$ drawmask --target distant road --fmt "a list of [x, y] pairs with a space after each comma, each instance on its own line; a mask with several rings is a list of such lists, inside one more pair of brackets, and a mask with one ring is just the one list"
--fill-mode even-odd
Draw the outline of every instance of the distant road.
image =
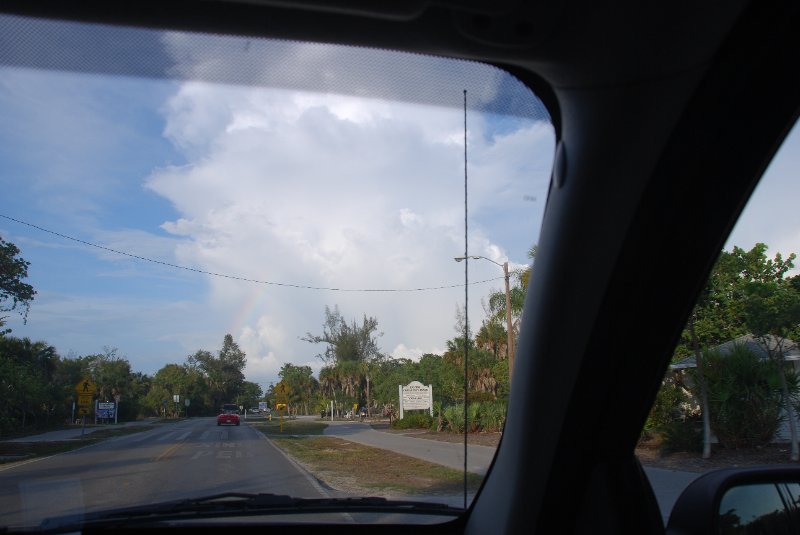
[[91, 446], [51, 457], [10, 465], [0, 465], [0, 526], [38, 525], [42, 519], [55, 516], [210, 495], [226, 492], [270, 492], [301, 497], [322, 497], [327, 495], [306, 472], [300, 469], [259, 433], [247, 425], [217, 427], [215, 418], [199, 418], [159, 426], [141, 433], [123, 436]]

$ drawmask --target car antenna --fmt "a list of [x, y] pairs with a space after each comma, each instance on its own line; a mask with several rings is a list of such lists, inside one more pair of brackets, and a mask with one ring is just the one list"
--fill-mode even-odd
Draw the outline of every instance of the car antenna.
[[469, 257], [468, 246], [468, 206], [467, 202], [468, 198], [467, 149], [467, 90], [463, 89], [464, 123], [464, 243], [465, 247], [464, 256], [465, 300], [465, 305], [464, 312], [465, 316], [464, 327], [464, 470], [463, 474], [464, 494], [463, 500], [464, 504], [464, 510], [467, 510], [468, 494], [468, 466], [467, 462], [468, 448], [468, 369], [469, 331], [468, 298], [469, 291], [468, 268]]

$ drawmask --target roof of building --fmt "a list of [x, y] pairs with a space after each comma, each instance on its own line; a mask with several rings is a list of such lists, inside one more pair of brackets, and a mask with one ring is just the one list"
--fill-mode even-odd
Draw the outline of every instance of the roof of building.
[[[777, 349], [780, 344], [783, 349], [784, 360], [789, 361], [800, 360], [800, 349], [795, 341], [787, 338], [780, 339], [771, 335], [767, 335], [763, 338], [757, 338], [750, 334], [747, 334], [728, 341], [713, 348], [713, 350], [718, 351], [724, 355], [729, 353], [734, 347], [738, 345], [747, 347], [760, 357], [764, 359], [768, 358], [767, 347], [771, 350]], [[675, 370], [691, 368], [696, 367], [695, 356], [692, 355], [670, 365], [670, 369]]]

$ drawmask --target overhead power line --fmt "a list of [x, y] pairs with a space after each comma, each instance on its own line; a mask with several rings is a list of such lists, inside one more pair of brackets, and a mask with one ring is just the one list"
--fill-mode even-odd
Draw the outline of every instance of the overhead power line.
[[[119, 255], [167, 267], [211, 276], [252, 283], [282, 287], [310, 290], [348, 292], [416, 292], [440, 290], [464, 287], [464, 284], [458, 284], [412, 288], [350, 288], [328, 287], [260, 280], [239, 276], [208, 271], [158, 260], [115, 249], [87, 241], [39, 226], [4, 214], [0, 214], [1, 218], [68, 240], [84, 245]], [[501, 276], [469, 283], [471, 285], [475, 285], [500, 280]]]

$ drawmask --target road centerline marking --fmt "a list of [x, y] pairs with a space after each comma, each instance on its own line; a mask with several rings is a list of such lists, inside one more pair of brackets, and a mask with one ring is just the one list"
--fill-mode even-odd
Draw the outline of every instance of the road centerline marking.
[[182, 442], [177, 442], [179, 443], [174, 444], [168, 448], [157, 457], [153, 460], [156, 462], [163, 460], [169, 457], [177, 451], [183, 444]]

